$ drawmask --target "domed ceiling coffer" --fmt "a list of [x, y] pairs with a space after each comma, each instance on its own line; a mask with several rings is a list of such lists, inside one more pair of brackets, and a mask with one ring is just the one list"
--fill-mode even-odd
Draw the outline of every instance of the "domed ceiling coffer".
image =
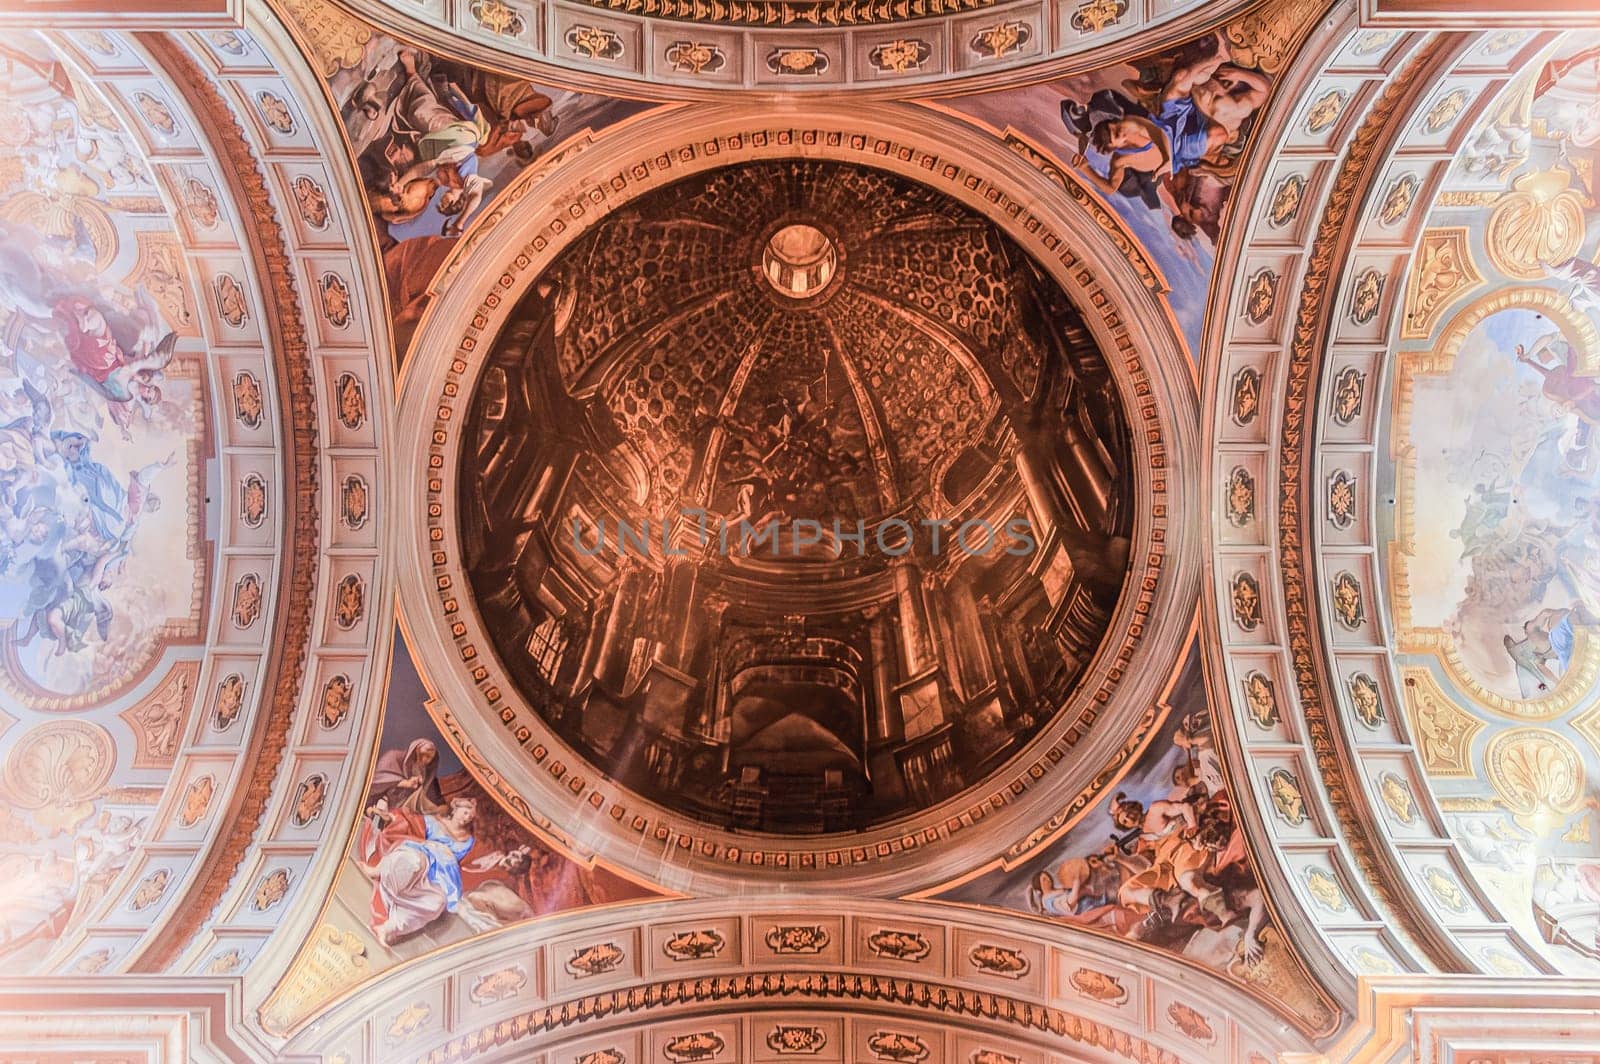
[[1075, 307], [1049, 277], [994, 223], [940, 192], [891, 174], [845, 163], [787, 160], [727, 166], [645, 193], [589, 228], [544, 270], [496, 338], [469, 405], [456, 502], [464, 564], [487, 636], [526, 703], [576, 756], [646, 800], [717, 829], [799, 836], [869, 829], [927, 810], [995, 776], [1066, 706], [1104, 638], [1125, 583], [1133, 518], [1132, 440], [1111, 374]]

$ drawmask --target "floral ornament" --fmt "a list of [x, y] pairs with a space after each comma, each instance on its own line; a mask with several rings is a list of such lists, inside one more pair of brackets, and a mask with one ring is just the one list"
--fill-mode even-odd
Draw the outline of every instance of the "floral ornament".
[[927, 1045], [921, 1038], [914, 1035], [884, 1030], [877, 1030], [866, 1039], [868, 1047], [876, 1057], [894, 1064], [919, 1064], [928, 1057], [930, 1052]]
[[327, 681], [323, 689], [317, 719], [320, 726], [326, 730], [333, 730], [344, 720], [350, 710], [353, 687], [348, 677], [342, 674], [336, 674]]
[[666, 49], [665, 56], [674, 73], [697, 75], [719, 72], [726, 63], [726, 56], [718, 45], [685, 41], [676, 41]]
[[768, 929], [764, 937], [765, 942], [774, 953], [783, 954], [812, 954], [821, 952], [829, 943], [830, 937], [826, 929], [817, 925], [790, 925], [788, 926], [775, 926]]
[[368, 516], [368, 491], [366, 483], [362, 477], [352, 474], [344, 478], [341, 488], [341, 518], [346, 527], [352, 530], [358, 530], [365, 524]]
[[1397, 223], [1407, 215], [1415, 199], [1419, 184], [1416, 174], [1405, 174], [1395, 181], [1386, 192], [1379, 214], [1379, 221], [1386, 226], [1391, 226]]
[[1369, 56], [1381, 51], [1400, 38], [1400, 32], [1396, 30], [1379, 30], [1362, 33], [1352, 51], [1356, 56]]
[[167, 137], [174, 137], [178, 131], [177, 121], [166, 104], [148, 92], [135, 91], [133, 98], [140, 115], [151, 128]]
[[867, 941], [869, 948], [875, 956], [897, 960], [916, 962], [926, 957], [931, 951], [931, 946], [925, 936], [918, 932], [881, 928], [869, 935]]
[[324, 190], [315, 180], [305, 175], [297, 175], [291, 183], [291, 188], [298, 212], [303, 222], [311, 229], [321, 231], [328, 227], [330, 216], [329, 207]]
[[1398, 970], [1392, 960], [1368, 946], [1358, 946], [1353, 951], [1353, 958], [1359, 970], [1366, 974], [1378, 975], [1393, 974]]
[[346, 630], [353, 629], [365, 614], [365, 589], [364, 582], [357, 574], [351, 573], [342, 578], [337, 586], [335, 601], [335, 621], [339, 628]]
[[469, 992], [469, 996], [474, 1003], [481, 1006], [507, 1000], [515, 996], [527, 984], [528, 978], [524, 969], [516, 964], [480, 976], [474, 982]]
[[247, 573], [238, 580], [235, 585], [231, 615], [235, 627], [242, 630], [251, 627], [259, 617], [264, 603], [264, 596], [260, 577], [254, 573]]
[[1316, 903], [1329, 912], [1338, 913], [1348, 911], [1349, 905], [1336, 879], [1328, 872], [1319, 868], [1311, 868], [1306, 872], [1305, 881], [1308, 892]]
[[1237, 573], [1232, 582], [1231, 602], [1234, 619], [1240, 628], [1247, 632], [1254, 631], [1260, 624], [1262, 620], [1260, 587], [1254, 576], [1248, 573]]
[[300, 782], [298, 787], [291, 815], [291, 820], [295, 827], [305, 827], [317, 819], [322, 812], [328, 788], [328, 779], [324, 773], [313, 773]]
[[1470, 907], [1466, 896], [1455, 879], [1441, 868], [1430, 866], [1423, 870], [1423, 878], [1430, 891], [1443, 907], [1455, 913], [1467, 913]]
[[220, 223], [220, 209], [215, 191], [191, 176], [186, 178], [183, 188], [184, 209], [188, 217], [198, 228], [206, 230], [214, 229]]
[[1334, 382], [1332, 417], [1340, 426], [1347, 426], [1360, 416], [1363, 407], [1364, 395], [1365, 375], [1353, 367], [1349, 367], [1339, 373]]
[[1467, 90], [1463, 88], [1456, 88], [1438, 100], [1427, 112], [1424, 123], [1426, 131], [1430, 134], [1439, 132], [1459, 115], [1468, 100]]
[[989, 944], [980, 944], [969, 950], [969, 958], [975, 967], [984, 972], [1014, 979], [1019, 978], [1027, 974], [1031, 967], [1027, 958], [1019, 951], [1005, 947]]
[[293, 115], [287, 103], [280, 97], [269, 91], [264, 90], [257, 93], [257, 101], [264, 119], [271, 128], [282, 134], [292, 134], [296, 128]]
[[826, 1034], [819, 1027], [790, 1024], [778, 1024], [767, 1035], [765, 1041], [768, 1048], [779, 1054], [791, 1055], [798, 1054], [815, 1054], [821, 1051], [827, 1043]]
[[1246, 367], [1239, 370], [1234, 378], [1230, 402], [1230, 415], [1234, 423], [1242, 427], [1252, 423], [1259, 414], [1261, 394], [1261, 374], [1252, 367]]
[[412, 1039], [423, 1030], [432, 1016], [432, 1008], [428, 1003], [414, 1002], [396, 1014], [385, 1033], [386, 1041], [392, 1045], [402, 1044]]
[[1364, 672], [1357, 672], [1349, 678], [1347, 685], [1357, 718], [1369, 729], [1377, 729], [1386, 718], [1377, 682], [1372, 676]]
[[163, 868], [154, 871], [140, 881], [128, 903], [130, 909], [134, 911], [142, 911], [151, 907], [164, 895], [171, 878], [170, 870]]
[[1339, 116], [1348, 97], [1346, 92], [1336, 89], [1330, 89], [1313, 103], [1306, 116], [1305, 127], [1308, 132], [1314, 134], [1322, 133], [1332, 126]]
[[1341, 531], [1347, 529], [1354, 523], [1356, 503], [1355, 486], [1357, 480], [1346, 470], [1336, 470], [1329, 479], [1327, 493], [1328, 519], [1333, 526]]
[[931, 57], [932, 49], [927, 42], [917, 39], [897, 39], [876, 45], [868, 53], [869, 62], [880, 72], [891, 73], [904, 73], [917, 70]]
[[1263, 729], [1273, 728], [1281, 719], [1275, 687], [1271, 680], [1258, 670], [1252, 670], [1243, 681], [1246, 703], [1250, 716]]
[[252, 899], [252, 907], [260, 913], [271, 909], [281, 902], [286, 895], [290, 884], [290, 875], [287, 869], [279, 868], [268, 873], [261, 881]]
[[1282, 180], [1275, 191], [1271, 204], [1268, 217], [1269, 223], [1275, 227], [1282, 227], [1298, 216], [1304, 196], [1306, 185], [1305, 177], [1300, 174], [1291, 174]]
[[1228, 521], [1236, 527], [1242, 527], [1248, 524], [1254, 519], [1256, 511], [1256, 491], [1254, 479], [1249, 472], [1242, 467], [1236, 467], [1229, 476], [1227, 488], [1225, 510]]
[[1168, 1018], [1181, 1033], [1193, 1040], [1207, 1044], [1215, 1041], [1215, 1032], [1205, 1017], [1188, 1005], [1175, 1002], [1168, 1005], [1167, 1012]]
[[228, 975], [237, 972], [242, 965], [245, 959], [243, 952], [237, 947], [233, 947], [214, 955], [209, 961], [205, 970], [207, 975]]
[[1246, 318], [1253, 324], [1261, 324], [1269, 318], [1275, 305], [1279, 278], [1278, 274], [1268, 269], [1262, 269], [1251, 278], [1246, 295]]
[[339, 419], [345, 428], [353, 430], [364, 424], [368, 415], [367, 401], [361, 382], [352, 374], [347, 372], [340, 374], [336, 381], [337, 410]]
[[241, 57], [247, 54], [248, 48], [247, 42], [236, 32], [231, 30], [213, 31], [208, 38], [213, 47], [226, 54], [237, 57]]
[[978, 31], [970, 42], [971, 49], [983, 59], [1000, 59], [1020, 50], [1030, 42], [1033, 35], [1031, 27], [1025, 21], [1002, 21]]
[[1085, 967], [1080, 967], [1074, 971], [1069, 980], [1073, 988], [1080, 994], [1095, 1000], [1115, 1005], [1127, 1000], [1128, 992], [1118, 979], [1106, 973]]
[[717, 956], [725, 946], [726, 940], [721, 933], [713, 929], [699, 929], [679, 932], [667, 938], [663, 944], [663, 951], [668, 958], [676, 962], [682, 962], [708, 959]]
[[766, 61], [767, 68], [774, 74], [796, 76], [819, 76], [827, 70], [830, 64], [828, 56], [819, 49], [812, 47], [776, 47], [768, 55]]
[[1361, 326], [1370, 323], [1378, 313], [1385, 279], [1376, 268], [1369, 267], [1360, 274], [1353, 290], [1350, 312], [1351, 321]]
[[574, 951], [565, 963], [566, 971], [579, 978], [595, 976], [614, 970], [624, 962], [625, 955], [621, 948], [611, 941], [583, 947]]
[[1286, 823], [1292, 826], [1299, 826], [1307, 821], [1307, 814], [1305, 801], [1297, 780], [1286, 768], [1274, 768], [1267, 776], [1268, 789], [1274, 808]]
[[1097, 33], [1118, 23], [1128, 10], [1128, 0], [1084, 0], [1074, 11], [1069, 21], [1074, 30], [1085, 35]]
[[319, 281], [323, 314], [330, 324], [338, 328], [345, 328], [350, 324], [352, 307], [350, 291], [343, 279], [333, 272], [324, 272]]
[[726, 1045], [725, 1040], [715, 1032], [705, 1031], [682, 1035], [670, 1039], [663, 1044], [662, 1053], [673, 1064], [691, 1064], [712, 1059], [722, 1052]]
[[1379, 792], [1384, 803], [1399, 823], [1408, 825], [1414, 822], [1416, 814], [1415, 802], [1408, 786], [1394, 772], [1385, 772], [1379, 778]]
[[115, 43], [105, 32], [98, 30], [92, 30], [80, 34], [80, 39], [93, 51], [100, 55], [109, 57], [114, 56], [119, 52]]
[[218, 685], [212, 715], [212, 727], [219, 732], [227, 731], [238, 718], [243, 708], [245, 689], [244, 677], [237, 673], [229, 673]]
[[1352, 630], [1359, 629], [1364, 619], [1364, 610], [1360, 584], [1351, 572], [1342, 571], [1335, 576], [1332, 585], [1332, 607], [1335, 616], [1345, 628]]
[[219, 312], [224, 322], [234, 329], [242, 328], [249, 317], [247, 303], [243, 288], [238, 280], [230, 274], [222, 273], [213, 282]]
[[235, 418], [246, 427], [253, 429], [260, 427], [264, 411], [263, 396], [261, 385], [255, 376], [247, 371], [241, 371], [235, 375], [232, 387]]
[[245, 301], [245, 289], [232, 274], [219, 274], [212, 286], [216, 292], [216, 308], [224, 321], [234, 328], [243, 328], [250, 318], [250, 311]]
[[566, 43], [573, 52], [582, 58], [610, 62], [618, 59], [624, 54], [624, 44], [621, 36], [609, 28], [576, 24], [568, 30], [565, 36]]
[[240, 488], [240, 516], [242, 521], [248, 528], [257, 529], [264, 523], [267, 510], [267, 482], [258, 474], [252, 473], [245, 477]]
[[491, 33], [501, 36], [514, 37], [522, 36], [526, 29], [526, 22], [521, 13], [501, 0], [474, 0], [469, 9], [479, 26]]
[[186, 829], [192, 827], [200, 821], [208, 810], [215, 792], [216, 781], [213, 776], [207, 774], [196, 779], [189, 785], [179, 806], [177, 817], [178, 824]]

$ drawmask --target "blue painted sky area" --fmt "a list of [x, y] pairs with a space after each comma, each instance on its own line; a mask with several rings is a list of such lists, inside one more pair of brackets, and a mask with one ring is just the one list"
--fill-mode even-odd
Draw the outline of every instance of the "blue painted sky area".
[[438, 774], [442, 779], [463, 770], [463, 766], [423, 707], [428, 696], [404, 637], [397, 625], [395, 632], [380, 750], [404, 749], [416, 738], [426, 738], [435, 742], [439, 755]]
[[[1117, 195], [1103, 196], [1162, 271], [1171, 289], [1166, 296], [1192, 359], [1199, 350], [1215, 259], [1214, 247], [1203, 233], [1187, 241], [1176, 236], [1171, 229], [1172, 214], [1164, 207], [1152, 210], [1139, 200]], [[1077, 135], [1066, 128], [1060, 117], [1061, 101], [1070, 98], [1085, 100], [1096, 86], [1078, 86], [1075, 79], [959, 98], [946, 103], [951, 110], [971, 117], [1002, 133], [1009, 127], [1049, 154], [1065, 171], [1075, 171], [1067, 162], [1077, 154]], [[1104, 176], [1108, 159], [1091, 149], [1086, 153], [1085, 164]], [[1101, 195], [1098, 185], [1092, 191]]]

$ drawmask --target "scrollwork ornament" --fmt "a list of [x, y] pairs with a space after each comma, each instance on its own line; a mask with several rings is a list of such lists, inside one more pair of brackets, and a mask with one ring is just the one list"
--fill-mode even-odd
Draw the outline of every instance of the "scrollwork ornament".
[[1484, 754], [1485, 775], [1496, 793], [1519, 824], [1541, 836], [1551, 833], [1581, 804], [1584, 795], [1585, 771], [1582, 756], [1566, 738], [1547, 729], [1520, 727], [1501, 732], [1489, 741]]

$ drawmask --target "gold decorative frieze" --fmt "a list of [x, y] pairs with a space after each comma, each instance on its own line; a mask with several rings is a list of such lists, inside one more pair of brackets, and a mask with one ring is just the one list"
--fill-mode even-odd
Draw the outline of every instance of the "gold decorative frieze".
[[1415, 269], [1408, 271], [1406, 302], [1401, 334], [1402, 339], [1428, 338], [1448, 306], [1462, 295], [1481, 285], [1484, 280], [1473, 259], [1468, 233], [1465, 226], [1426, 230], [1417, 253]]

